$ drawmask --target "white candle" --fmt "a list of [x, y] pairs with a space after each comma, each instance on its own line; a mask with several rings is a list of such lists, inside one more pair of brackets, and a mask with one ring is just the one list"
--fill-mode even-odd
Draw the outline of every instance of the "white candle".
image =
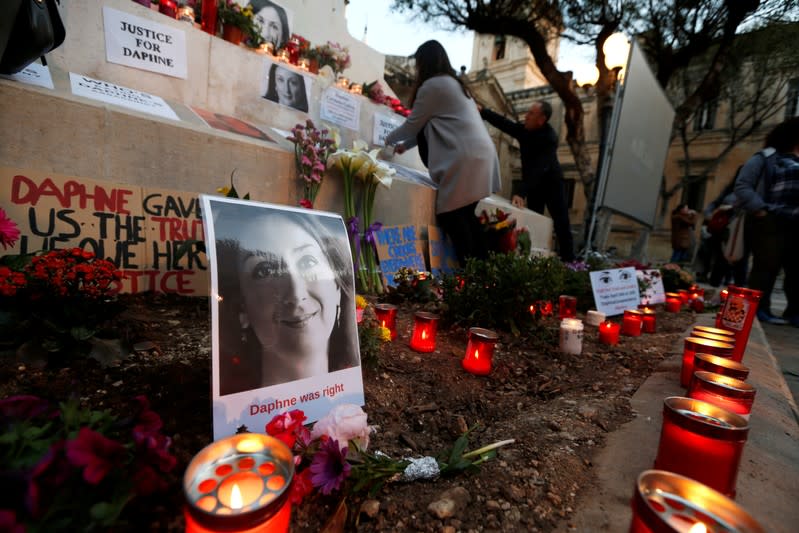
[[601, 312], [593, 310], [589, 310], [586, 315], [585, 323], [592, 326], [598, 326], [605, 321], [606, 315]]
[[561, 321], [560, 328], [560, 352], [568, 354], [579, 355], [582, 350], [582, 342], [584, 325], [581, 320], [572, 318], [566, 318]]

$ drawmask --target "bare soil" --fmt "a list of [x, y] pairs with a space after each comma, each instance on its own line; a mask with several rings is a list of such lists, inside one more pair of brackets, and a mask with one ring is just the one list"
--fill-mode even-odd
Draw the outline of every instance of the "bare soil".
[[[581, 356], [569, 356], [558, 353], [558, 320], [548, 318], [536, 332], [520, 337], [501, 334], [490, 376], [478, 377], [463, 371], [460, 362], [468, 339], [465, 328], [439, 329], [436, 352], [419, 355], [408, 348], [414, 306], [400, 306], [397, 341], [385, 345], [378, 364], [362, 367], [369, 423], [378, 427], [369, 447], [395, 457], [434, 455], [448, 448], [467, 427], [479, 426], [471, 433], [470, 449], [504, 439], [516, 439], [515, 443], [501, 449], [497, 458], [482, 465], [478, 472], [427, 482], [387, 484], [374, 498], [350, 496], [340, 508], [341, 498], [315, 496], [293, 511], [292, 532], [339, 531], [551, 531], [580, 505], [581, 492], [593, 481], [592, 457], [604, 445], [606, 435], [634, 417], [629, 400], [641, 384], [672, 350], [679, 336], [694, 320], [693, 313], [658, 313], [658, 333], [634, 338], [624, 336], [618, 346], [599, 345], [595, 328], [587, 326]], [[0, 397], [15, 394], [32, 394], [58, 401], [74, 395], [93, 408], [123, 407], [136, 395], [145, 394], [164, 421], [164, 432], [171, 436], [178, 461], [167, 498], [143, 512], [132, 513], [130, 531], [183, 531], [181, 475], [192, 456], [211, 441], [210, 356], [210, 319], [207, 299], [146, 294], [124, 297], [129, 308], [115, 322], [132, 343], [133, 353], [118, 365], [102, 369], [94, 360], [74, 361], [65, 368], [44, 368], [9, 357], [0, 358]], [[427, 508], [453, 487], [460, 487], [451, 516], [440, 517]], [[347, 514], [343, 522], [328, 523], [338, 510]]]

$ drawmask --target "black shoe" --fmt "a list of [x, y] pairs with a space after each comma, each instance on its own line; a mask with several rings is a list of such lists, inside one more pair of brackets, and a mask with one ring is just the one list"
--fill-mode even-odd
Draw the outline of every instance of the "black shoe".
[[766, 323], [774, 325], [785, 325], [789, 323], [789, 321], [782, 318], [777, 317], [768, 312], [764, 310], [758, 310], [756, 314], [758, 319], [761, 323]]

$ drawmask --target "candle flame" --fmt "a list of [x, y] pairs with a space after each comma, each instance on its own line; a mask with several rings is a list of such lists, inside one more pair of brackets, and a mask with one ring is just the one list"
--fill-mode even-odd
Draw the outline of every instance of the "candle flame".
[[241, 509], [243, 505], [241, 493], [238, 484], [234, 483], [231, 491], [230, 506], [233, 509]]
[[707, 533], [707, 529], [705, 525], [701, 522], [698, 522], [692, 526], [689, 530], [689, 533]]
[[427, 336], [427, 332], [426, 330], [422, 330], [421, 335], [422, 340], [426, 340]]
[[383, 320], [381, 322], [381, 327], [385, 328], [386, 326], [386, 322], [387, 321]]
[[474, 359], [479, 359], [479, 350], [477, 349], [475, 349], [474, 355]]

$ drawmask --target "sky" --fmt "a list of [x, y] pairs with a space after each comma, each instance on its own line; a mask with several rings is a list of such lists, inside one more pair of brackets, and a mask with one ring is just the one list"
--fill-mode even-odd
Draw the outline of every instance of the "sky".
[[[444, 31], [431, 24], [418, 20], [413, 20], [410, 13], [395, 13], [390, 10], [392, 0], [350, 0], [346, 13], [348, 29], [351, 35], [357, 39], [362, 39], [364, 35], [364, 27], [367, 26], [366, 43], [383, 54], [410, 56], [425, 40], [434, 39], [440, 41], [446, 50], [456, 71], [464, 64], [471, 71], [473, 32], [466, 30]], [[561, 42], [561, 59], [558, 64], [559, 69], [573, 70], [578, 63], [593, 63], [593, 52], [589, 47], [588, 51], [578, 49]]]

